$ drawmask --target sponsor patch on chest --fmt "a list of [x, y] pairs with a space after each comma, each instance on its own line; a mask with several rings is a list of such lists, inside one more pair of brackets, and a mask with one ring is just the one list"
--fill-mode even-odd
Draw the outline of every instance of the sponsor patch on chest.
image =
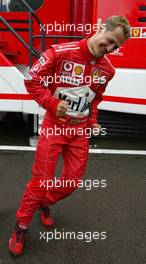
[[93, 68], [92, 71], [93, 82], [97, 84], [103, 85], [104, 84], [107, 82], [109, 75], [109, 73], [100, 69], [96, 68]]
[[87, 86], [82, 86], [78, 87], [72, 87], [74, 88], [66, 87], [58, 87], [55, 92], [54, 95], [56, 97], [69, 103], [70, 108], [67, 112], [67, 114], [74, 116], [76, 115], [85, 116], [89, 114], [89, 104], [91, 103], [95, 96], [95, 93]]
[[68, 76], [79, 78], [83, 77], [85, 69], [85, 65], [84, 64], [80, 64], [78, 63], [72, 62], [65, 60], [62, 61], [61, 70], [61, 74]]

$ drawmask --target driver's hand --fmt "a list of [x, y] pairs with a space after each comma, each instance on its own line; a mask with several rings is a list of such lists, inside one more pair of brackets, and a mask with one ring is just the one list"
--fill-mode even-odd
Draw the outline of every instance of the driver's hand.
[[60, 117], [63, 117], [69, 108], [69, 104], [65, 101], [62, 100], [58, 105], [57, 110], [57, 114], [56, 115]]

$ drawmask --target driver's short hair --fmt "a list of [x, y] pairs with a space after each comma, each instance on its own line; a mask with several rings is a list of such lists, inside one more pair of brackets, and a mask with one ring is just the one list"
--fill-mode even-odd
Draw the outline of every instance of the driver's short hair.
[[131, 34], [131, 28], [129, 22], [127, 18], [123, 16], [116, 16], [114, 15], [110, 17], [106, 20], [105, 25], [106, 31], [113, 31], [115, 28], [120, 27], [122, 28], [126, 39], [130, 38]]

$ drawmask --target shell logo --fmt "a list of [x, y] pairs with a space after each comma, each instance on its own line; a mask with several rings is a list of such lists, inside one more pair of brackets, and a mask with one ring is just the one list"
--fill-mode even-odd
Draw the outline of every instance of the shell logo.
[[75, 74], [77, 75], [81, 75], [83, 72], [83, 68], [80, 66], [76, 66], [74, 70]]

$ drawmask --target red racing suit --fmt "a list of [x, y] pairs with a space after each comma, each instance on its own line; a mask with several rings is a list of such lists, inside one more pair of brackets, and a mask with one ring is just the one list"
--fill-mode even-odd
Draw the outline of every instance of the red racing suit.
[[[47, 110], [42, 125], [39, 139], [35, 156], [35, 160], [32, 169], [32, 179], [27, 185], [21, 204], [17, 212], [17, 219], [20, 224], [29, 224], [35, 210], [39, 207], [40, 203], [47, 205], [53, 204], [71, 194], [77, 187], [77, 185], [66, 187], [63, 186], [59, 187], [53, 186], [46, 190], [46, 181], [54, 178], [56, 166], [59, 154], [62, 153], [64, 160], [64, 165], [60, 179], [60, 183], [64, 179], [77, 181], [82, 178], [86, 167], [88, 155], [88, 139], [85, 133], [79, 135], [76, 131], [80, 128], [84, 129], [92, 126], [92, 124], [97, 123], [97, 105], [101, 102], [103, 93], [108, 83], [114, 76], [115, 70], [109, 61], [106, 57], [96, 58], [90, 53], [87, 43], [87, 39], [80, 40], [82, 41], [66, 43], [58, 45], [54, 45], [44, 52], [37, 62], [32, 67], [25, 81], [27, 90], [34, 100], [42, 107]], [[57, 106], [61, 100], [67, 101], [70, 107], [67, 111], [65, 116], [62, 118], [56, 116]], [[55, 126], [57, 129], [68, 128], [74, 128], [76, 132], [65, 135], [61, 132], [61, 135], [47, 134], [47, 128], [52, 129], [51, 131], [55, 131]]]

